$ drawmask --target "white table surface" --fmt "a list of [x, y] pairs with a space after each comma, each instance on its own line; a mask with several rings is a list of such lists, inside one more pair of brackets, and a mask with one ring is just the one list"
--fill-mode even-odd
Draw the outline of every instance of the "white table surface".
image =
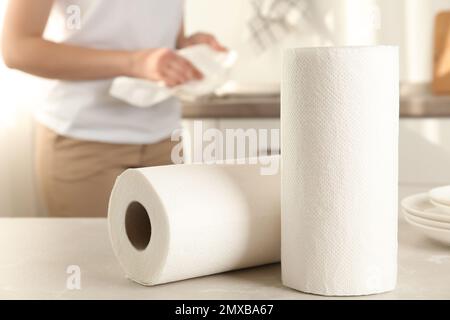
[[[232, 272], [152, 287], [144, 287], [127, 280], [113, 254], [110, 244], [105, 219], [16, 219], [6, 218], [0, 220], [0, 299], [7, 299], [323, 299], [323, 297], [308, 295], [283, 287], [281, 283], [280, 265], [273, 265]], [[398, 287], [394, 292], [373, 296], [363, 297], [360, 299], [450, 299], [450, 248], [439, 244], [425, 238], [405, 223], [401, 221], [399, 236], [399, 272]], [[81, 290], [67, 290], [66, 285], [68, 275], [66, 271], [69, 265], [78, 265], [81, 269]]]

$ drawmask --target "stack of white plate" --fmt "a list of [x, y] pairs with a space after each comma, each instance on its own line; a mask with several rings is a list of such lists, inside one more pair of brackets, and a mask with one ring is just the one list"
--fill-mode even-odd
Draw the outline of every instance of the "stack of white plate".
[[403, 200], [401, 204], [404, 215], [407, 221], [419, 231], [425, 235], [435, 240], [445, 244], [450, 245], [450, 186], [430, 190], [430, 192], [409, 197]]

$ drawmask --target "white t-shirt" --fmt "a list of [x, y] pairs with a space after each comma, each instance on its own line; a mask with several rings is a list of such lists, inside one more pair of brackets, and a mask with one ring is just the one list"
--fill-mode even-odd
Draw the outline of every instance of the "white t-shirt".
[[[50, 81], [45, 91], [45, 96], [36, 113], [37, 121], [62, 135], [84, 140], [114, 143], [141, 144], [154, 143], [169, 137], [173, 131], [179, 127], [181, 114], [179, 102], [172, 98], [148, 109], [136, 108], [113, 98], [108, 94], [112, 79], [95, 81]], [[59, 34], [46, 33], [46, 37], [56, 41], [85, 47], [101, 49], [128, 50], [163, 47], [174, 48], [181, 25], [183, 12], [183, 0], [56, 0], [50, 18], [48, 29], [57, 30]], [[78, 15], [81, 19], [77, 20]]]

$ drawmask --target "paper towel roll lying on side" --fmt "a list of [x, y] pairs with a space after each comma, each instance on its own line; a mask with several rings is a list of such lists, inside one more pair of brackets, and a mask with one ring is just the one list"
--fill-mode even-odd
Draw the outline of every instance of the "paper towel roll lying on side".
[[110, 235], [114, 251], [127, 276], [136, 282], [146, 285], [153, 285], [202, 276], [238, 269], [277, 262], [280, 260], [280, 175], [262, 175], [262, 167], [269, 163], [278, 164], [279, 157], [269, 157], [259, 164], [233, 165], [205, 165], [201, 164], [170, 166], [128, 170], [117, 179], [111, 196], [108, 217]]
[[393, 290], [396, 284], [397, 266], [397, 215], [399, 93], [398, 62], [398, 48], [381, 46], [369, 47], [292, 49], [285, 52], [282, 86], [282, 276], [285, 285], [304, 292], [325, 295], [340, 296], [373, 294]]

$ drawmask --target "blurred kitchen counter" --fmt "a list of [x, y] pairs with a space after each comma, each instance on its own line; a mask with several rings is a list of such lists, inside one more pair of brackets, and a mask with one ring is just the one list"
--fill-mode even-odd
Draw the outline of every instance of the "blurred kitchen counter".
[[[2, 218], [0, 224], [0, 299], [225, 299], [326, 299], [323, 297], [308, 295], [282, 286], [280, 264], [231, 272], [151, 287], [144, 287], [126, 279], [113, 253], [110, 243], [105, 219], [23, 219]], [[431, 241], [417, 233], [407, 223], [401, 222], [399, 232], [399, 273], [397, 289], [393, 292], [372, 296], [360, 297], [357, 299], [450, 299], [450, 248]], [[65, 286], [69, 277], [68, 266], [79, 266], [81, 273], [81, 290], [70, 290]]]
[[401, 117], [410, 118], [450, 118], [450, 95], [435, 95], [432, 93], [430, 84], [405, 84], [401, 86], [400, 93], [400, 111]]
[[[251, 95], [247, 96], [243, 95], [217, 97], [213, 96], [197, 102], [185, 102], [183, 108], [183, 116], [185, 119], [212, 118], [280, 118], [280, 95], [271, 95]], [[437, 96], [432, 94], [430, 84], [402, 84], [400, 91], [401, 95], [400, 100], [400, 113], [402, 118], [417, 118], [450, 117], [450, 95], [446, 96]]]
[[197, 102], [187, 102], [183, 103], [183, 118], [187, 119], [206, 118], [280, 118], [280, 95], [262, 95], [236, 96], [228, 95], [230, 96], [217, 97], [215, 96], [209, 97]]

